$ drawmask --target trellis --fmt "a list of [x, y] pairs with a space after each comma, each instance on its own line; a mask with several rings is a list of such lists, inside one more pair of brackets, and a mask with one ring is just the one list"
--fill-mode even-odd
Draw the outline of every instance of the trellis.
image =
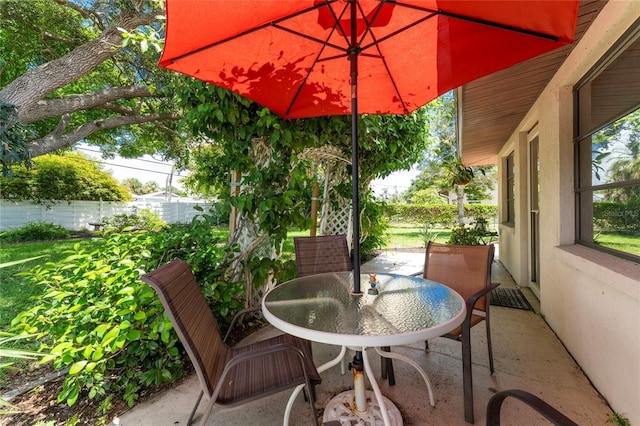
[[[304, 159], [310, 161], [315, 165], [314, 169], [324, 172], [324, 187], [321, 206], [321, 213], [319, 223], [319, 231], [320, 235], [325, 235], [346, 234], [350, 250], [352, 244], [353, 234], [352, 207], [351, 200], [341, 196], [334, 190], [335, 186], [348, 181], [349, 177], [344, 166], [346, 164], [352, 164], [349, 160], [343, 157], [342, 152], [336, 147], [328, 145], [320, 148], [306, 148], [299, 156], [300, 159]], [[312, 226], [316, 227], [316, 222]]]
[[[316, 201], [321, 201], [321, 213], [319, 221], [319, 229], [320, 235], [346, 234], [350, 250], [352, 245], [353, 235], [352, 205], [350, 199], [343, 197], [335, 191], [335, 186], [349, 181], [350, 177], [345, 166], [351, 164], [350, 160], [344, 158], [341, 151], [337, 148], [332, 146], [326, 146], [319, 148], [307, 148], [298, 156], [299, 160], [306, 160], [314, 163], [314, 172], [321, 171], [324, 175], [324, 188], [322, 198], [315, 194]], [[232, 208], [230, 219], [230, 242], [238, 243], [241, 248], [240, 253], [236, 253], [231, 264], [230, 271], [234, 277], [245, 281], [246, 305], [250, 305], [257, 295], [253, 291], [253, 285], [250, 271], [245, 270], [243, 265], [248, 257], [253, 254], [272, 258], [275, 253], [266, 235], [260, 235], [257, 224], [239, 215], [236, 209]], [[251, 155], [257, 167], [267, 167], [271, 159], [272, 149], [261, 137], [253, 139]], [[241, 179], [242, 173], [238, 171], [231, 171], [231, 196], [237, 196], [241, 190]], [[274, 284], [272, 275], [267, 280], [265, 291], [269, 289]], [[317, 229], [315, 221], [312, 229]]]

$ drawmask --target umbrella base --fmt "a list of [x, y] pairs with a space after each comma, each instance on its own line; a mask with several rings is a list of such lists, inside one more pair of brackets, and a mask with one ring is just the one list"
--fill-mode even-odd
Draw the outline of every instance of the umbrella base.
[[[354, 424], [375, 426], [380, 425], [385, 425], [383, 419], [377, 399], [373, 391], [365, 391], [368, 409], [364, 412], [358, 412], [355, 407], [354, 396], [354, 391], [350, 390], [341, 393], [332, 398], [326, 406], [324, 411], [323, 422], [336, 421], [345, 426]], [[400, 426], [403, 425], [401, 414], [397, 407], [387, 398], [383, 396], [384, 402], [391, 424]]]

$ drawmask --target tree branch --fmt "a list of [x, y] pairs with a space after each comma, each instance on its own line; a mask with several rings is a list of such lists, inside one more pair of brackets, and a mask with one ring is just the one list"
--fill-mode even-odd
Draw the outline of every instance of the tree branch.
[[153, 113], [135, 116], [119, 116], [96, 120], [82, 125], [69, 132], [62, 135], [56, 134], [55, 131], [44, 137], [34, 140], [29, 143], [29, 147], [32, 155], [34, 157], [60, 149], [69, 147], [85, 138], [95, 132], [125, 126], [163, 120], [178, 120], [182, 117], [176, 114], [166, 113]]
[[108, 28], [95, 39], [78, 47], [66, 55], [35, 68], [23, 74], [0, 90], [0, 101], [17, 106], [20, 121], [28, 110], [38, 102], [54, 91], [77, 80], [97, 66], [113, 56], [121, 46], [123, 38], [118, 27], [130, 30], [152, 22], [156, 19], [156, 12], [143, 15], [120, 14], [114, 25]]
[[125, 99], [145, 97], [153, 96], [147, 87], [139, 86], [123, 86], [108, 88], [95, 92], [79, 95], [72, 95], [64, 98], [50, 99], [38, 101], [35, 105], [28, 109], [21, 111], [21, 123], [26, 124], [40, 120], [54, 117], [82, 110], [98, 108], [112, 101], [119, 99]]

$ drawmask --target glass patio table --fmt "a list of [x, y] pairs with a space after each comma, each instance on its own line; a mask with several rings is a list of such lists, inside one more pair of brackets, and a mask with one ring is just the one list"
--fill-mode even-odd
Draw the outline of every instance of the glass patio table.
[[[371, 369], [368, 352], [373, 351], [384, 357], [399, 359], [410, 364], [422, 375], [427, 387], [431, 406], [435, 405], [430, 383], [425, 371], [412, 360], [397, 353], [382, 351], [380, 347], [410, 344], [443, 335], [459, 326], [463, 322], [466, 311], [464, 300], [453, 290], [441, 284], [417, 277], [388, 274], [376, 274], [376, 284], [377, 294], [370, 294], [365, 287], [369, 281], [367, 274], [361, 276], [363, 294], [353, 294], [353, 272], [341, 272], [313, 275], [295, 279], [278, 285], [265, 295], [262, 302], [262, 310], [265, 317], [276, 328], [298, 337], [321, 343], [343, 346], [340, 354], [334, 359], [319, 367], [317, 371], [321, 372], [341, 362], [347, 347], [357, 351], [356, 359], [360, 353], [364, 372], [368, 376], [377, 403], [376, 407], [368, 407], [364, 387], [364, 374], [354, 370], [354, 389], [351, 393], [353, 416], [370, 423], [380, 418], [385, 425], [400, 424], [399, 413], [391, 401], [383, 397]], [[285, 414], [284, 425], [288, 424], [288, 417], [294, 400], [304, 386], [300, 385], [294, 392], [289, 400]], [[324, 421], [334, 420], [325, 416]]]

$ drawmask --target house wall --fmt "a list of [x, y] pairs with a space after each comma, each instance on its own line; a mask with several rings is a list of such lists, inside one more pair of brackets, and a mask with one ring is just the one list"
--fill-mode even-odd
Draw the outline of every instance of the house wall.
[[500, 226], [500, 259], [519, 285], [529, 286], [529, 274], [528, 169], [527, 133], [535, 127], [539, 135], [540, 175], [540, 236], [541, 254], [540, 291], [541, 313], [598, 390], [614, 410], [628, 418], [632, 424], [640, 424], [640, 265], [600, 252], [574, 244], [575, 214], [573, 188], [573, 87], [636, 20], [640, 18], [640, 1], [609, 1], [517, 129], [500, 151], [499, 159], [516, 152], [516, 226]]

